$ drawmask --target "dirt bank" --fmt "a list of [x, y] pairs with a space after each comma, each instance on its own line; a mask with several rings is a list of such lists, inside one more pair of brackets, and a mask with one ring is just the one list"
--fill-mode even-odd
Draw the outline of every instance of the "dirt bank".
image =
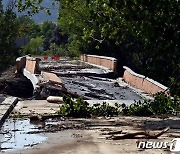
[[16, 97], [27, 98], [28, 98], [32, 97], [33, 93], [33, 88], [32, 83], [28, 79], [23, 76], [17, 76], [15, 75], [16, 67], [14, 66], [8, 69], [0, 74], [0, 94], [4, 95], [8, 95]]

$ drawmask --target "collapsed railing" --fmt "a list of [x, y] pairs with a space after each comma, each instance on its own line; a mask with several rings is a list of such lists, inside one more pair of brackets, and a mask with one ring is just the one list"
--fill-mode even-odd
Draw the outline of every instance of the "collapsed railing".
[[49, 91], [48, 89], [56, 89], [60, 91], [66, 91], [66, 89], [63, 84], [61, 80], [56, 74], [42, 71], [40, 70], [39, 65], [40, 60], [39, 58], [35, 58], [28, 56], [24, 56], [16, 59], [16, 75], [23, 75], [30, 80], [33, 86], [34, 90], [34, 96], [37, 97], [39, 96], [44, 97], [47, 95], [48, 95]]

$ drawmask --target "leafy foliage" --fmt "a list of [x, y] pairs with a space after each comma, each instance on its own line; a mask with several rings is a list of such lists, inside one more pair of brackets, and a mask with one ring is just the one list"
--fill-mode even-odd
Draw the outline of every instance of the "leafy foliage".
[[[63, 47], [64, 47], [67, 42], [68, 37], [66, 36], [68, 35], [64, 35], [58, 25], [50, 21], [46, 21], [41, 24], [38, 24], [33, 21], [29, 16], [24, 15], [17, 18], [18, 25], [19, 23], [18, 35], [22, 37], [27, 36], [31, 38], [31, 40], [29, 44], [24, 48], [23, 53], [23, 54], [27, 54], [29, 53], [34, 55], [37, 54], [39, 55], [44, 53], [44, 55], [59, 55], [60, 53], [58, 50], [60, 46]], [[46, 52], [38, 52], [40, 48], [44, 48], [42, 49]]]
[[157, 93], [155, 96], [153, 101], [149, 100], [138, 101], [132, 104], [128, 107], [124, 105], [123, 108], [122, 112], [125, 114], [140, 116], [158, 115], [167, 114], [175, 114], [176, 112], [180, 112], [180, 98], [177, 96], [176, 96], [173, 98], [162, 93]]
[[65, 103], [60, 109], [59, 113], [65, 115], [65, 116], [76, 117], [89, 117], [90, 115], [90, 108], [88, 107], [88, 103], [84, 101], [80, 98], [77, 99], [77, 101], [73, 100], [69, 95], [65, 96], [63, 98], [64, 103]]
[[23, 54], [25, 55], [29, 54], [36, 55], [40, 55], [41, 53], [40, 48], [42, 48], [43, 41], [42, 37], [36, 37], [38, 38], [33, 38], [31, 39], [29, 44], [27, 44], [23, 50]]
[[[146, 75], [169, 86], [172, 85], [170, 89], [177, 89], [171, 91], [173, 94], [180, 95], [180, 92], [178, 87], [179, 83], [180, 65], [179, 60], [180, 54], [179, 49], [179, 28], [180, 26], [178, 20], [179, 12], [179, 6], [178, 1], [174, 0], [151, 1], [151, 0], [144, 1], [134, 0], [125, 1], [113, 0], [114, 1], [106, 0], [99, 0], [85, 1], [77, 0], [73, 1], [69, 0], [62, 0], [61, 2], [59, 16], [59, 23], [62, 30], [72, 37], [72, 42], [76, 39], [75, 41], [80, 42], [74, 50], [95, 54], [113, 56], [119, 59], [119, 67], [122, 68], [122, 65], [127, 65], [138, 72]], [[173, 85], [172, 83], [172, 78], [176, 81]]]
[[89, 106], [89, 104], [81, 98], [80, 97], [76, 100], [73, 100], [71, 96], [67, 95], [66, 94], [63, 98], [64, 103], [65, 103], [60, 109], [58, 113], [66, 116], [73, 117], [83, 117], [100, 116], [113, 116], [118, 115], [119, 111], [118, 112], [118, 107], [113, 107], [108, 104], [104, 102], [102, 105], [98, 104], [95, 104], [91, 106]]
[[10, 64], [14, 61], [14, 57], [17, 53], [16, 49], [14, 49], [14, 41], [17, 35], [17, 33], [18, 25], [16, 21], [16, 17], [15, 13], [11, 10], [10, 9], [4, 10], [3, 11], [3, 6], [1, 0], [0, 3], [0, 70], [2, 70], [4, 69]]
[[97, 103], [98, 104], [94, 104], [91, 108], [91, 110], [90, 110], [92, 115], [97, 116], [116, 116], [120, 113], [119, 112], [118, 106], [112, 107], [114, 106], [111, 106], [105, 102], [104, 101], [102, 105]]
[[65, 104], [61, 107], [58, 113], [64, 115], [64, 116], [77, 117], [81, 117], [102, 116], [116, 116], [120, 114], [126, 115], [145, 116], [157, 115], [170, 114], [175, 114], [180, 111], [180, 98], [176, 96], [173, 98], [162, 93], [157, 93], [159, 94], [156, 94], [153, 101], [151, 100], [136, 101], [132, 104], [129, 106], [124, 105], [126, 104], [119, 104], [115, 103], [115, 106], [111, 106], [107, 103], [103, 101], [103, 104], [98, 103], [91, 106], [81, 98], [76, 99], [78, 100], [72, 99], [72, 97], [68, 95], [63, 96], [63, 100]]
[[135, 103], [131, 104], [129, 108], [128, 107], [128, 112], [126, 111], [128, 114], [133, 115], [139, 116], [143, 115], [144, 116], [148, 116], [153, 114], [150, 109], [150, 103], [151, 105], [150, 101], [145, 100], [143, 101], [142, 101], [138, 100], [140, 101], [135, 101]]
[[22, 15], [21, 17], [20, 15], [17, 19], [18, 25], [19, 23], [18, 35], [21, 37], [28, 36], [32, 38], [34, 38], [40, 36], [39, 32], [41, 31], [40, 28], [40, 26], [36, 23], [35, 22], [35, 21], [28, 16], [26, 15]]
[[[59, 19], [59, 25], [63, 32], [69, 36], [68, 42], [66, 49], [71, 53], [81, 53], [79, 52], [111, 56], [116, 57], [119, 61], [119, 71], [121, 74], [123, 65], [127, 65], [137, 72], [144, 74], [170, 87], [171, 94], [180, 96], [180, 88], [179, 90], [180, 81], [179, 77], [180, 71], [179, 32], [179, 2], [176, 0], [163, 0], [159, 1], [143, 0], [130, 0], [126, 1], [120, 0], [72, 0], [56, 0], [60, 2]], [[29, 7], [35, 14], [39, 9], [43, 8], [38, 6], [41, 4], [42, 0], [36, 0], [32, 1], [26, 0], [24, 4], [19, 0], [18, 6], [21, 11]], [[75, 45], [75, 49], [71, 47]]]

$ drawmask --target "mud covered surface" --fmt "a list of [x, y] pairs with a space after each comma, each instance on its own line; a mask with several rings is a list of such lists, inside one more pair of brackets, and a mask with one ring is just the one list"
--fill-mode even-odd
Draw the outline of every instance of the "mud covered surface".
[[69, 91], [72, 93], [76, 93], [79, 95], [91, 100], [131, 100], [138, 100], [142, 98], [135, 92], [131, 89], [126, 86], [121, 86], [114, 80], [109, 79], [105, 78], [92, 77], [80, 76], [74, 76], [70, 77], [61, 77], [61, 78], [67, 89]]
[[86, 63], [75, 60], [70, 61], [66, 60], [54, 61], [44, 61], [42, 60], [39, 65], [40, 69], [49, 71], [58, 70], [60, 71], [61, 69], [61, 72], [66, 72], [71, 70], [72, 71], [76, 71], [82, 69], [88, 69], [95, 68], [91, 65], [87, 64]]
[[67, 60], [61, 60], [59, 61], [41, 61], [39, 66], [41, 70], [45, 71], [49, 71], [54, 73], [58, 75], [65, 76], [70, 76], [75, 74], [82, 75], [86, 75], [103, 76], [111, 76], [112, 71], [107, 69], [102, 69], [95, 66], [93, 66], [84, 62], [83, 62], [76, 60], [69, 61]]
[[37, 125], [31, 124], [29, 119], [7, 119], [0, 131], [0, 152], [4, 152], [9, 151], [18, 150], [31, 148], [31, 147], [40, 143], [41, 143], [47, 139], [45, 136], [41, 136], [36, 134], [30, 134], [28, 133], [37, 130], [39, 127], [39, 125]]
[[[88, 154], [92, 153], [105, 154], [114, 153], [112, 154], [127, 153], [132, 153], [130, 154], [139, 153], [153, 154], [160, 153], [170, 153], [168, 149], [138, 149], [137, 146], [136, 139], [132, 139], [112, 140], [107, 139], [108, 135], [107, 133], [114, 131], [126, 132], [149, 131], [156, 133], [168, 126], [172, 126], [170, 130], [158, 138], [153, 140], [145, 139], [147, 141], [157, 141], [161, 142], [166, 141], [171, 142], [172, 138], [178, 137], [180, 136], [180, 132], [178, 131], [180, 127], [179, 122], [180, 118], [176, 117], [165, 118], [163, 117], [140, 117], [123, 116], [108, 118], [100, 117], [88, 119], [80, 118], [70, 118], [66, 119], [62, 118], [54, 119], [47, 119], [44, 121], [31, 121], [31, 126], [33, 123], [33, 128], [25, 133], [27, 135], [35, 135], [39, 136], [43, 133], [44, 137], [48, 137], [40, 144], [36, 144], [28, 143], [28, 145], [33, 145], [20, 150], [11, 150], [11, 153], [16, 154], [24, 153], [33, 154], [47, 154], [72, 153], [76, 154], [83, 153]], [[20, 140], [20, 138], [15, 138]]]
[[0, 131], [0, 152], [8, 152], [26, 149], [32, 148], [38, 144], [43, 142], [47, 140], [46, 133], [55, 133], [59, 131], [67, 130], [71, 129], [72, 130], [76, 129], [80, 130], [85, 129], [85, 125], [81, 122], [60, 118], [52, 119], [47, 119], [43, 121], [42, 121], [35, 119], [23, 119], [15, 118], [17, 119], [10, 118], [12, 119], [7, 119]]
[[110, 79], [113, 78], [113, 73], [109, 70], [101, 68], [96, 67], [80, 61], [75, 60], [71, 61], [66, 60], [54, 61], [43, 61], [43, 59], [40, 63], [40, 69], [43, 70], [52, 72], [58, 75], [62, 81], [62, 82], [69, 93], [72, 94], [83, 97], [84, 99], [95, 100], [140, 100], [141, 98], [139, 95], [127, 86], [122, 85], [124, 86], [118, 84], [116, 80]]

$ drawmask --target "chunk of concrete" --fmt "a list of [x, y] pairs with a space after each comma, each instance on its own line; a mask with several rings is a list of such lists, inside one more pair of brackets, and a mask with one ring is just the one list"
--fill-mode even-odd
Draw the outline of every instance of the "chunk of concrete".
[[51, 103], [54, 103], [63, 102], [63, 97], [53, 96], [49, 96], [48, 98], [47, 96], [47, 101]]
[[55, 74], [53, 73], [43, 72], [42, 70], [41, 75], [42, 75], [44, 80], [47, 82], [52, 82], [58, 84], [62, 84], [62, 83], [61, 79]]

